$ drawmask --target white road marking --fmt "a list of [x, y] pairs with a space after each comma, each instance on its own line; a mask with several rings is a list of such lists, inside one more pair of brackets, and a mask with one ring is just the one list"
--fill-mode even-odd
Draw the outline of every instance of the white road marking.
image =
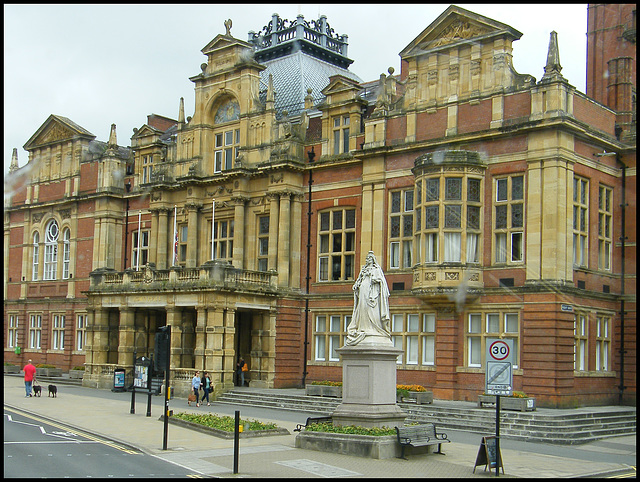
[[337, 467], [306, 459], [296, 459], [298, 460], [280, 461], [276, 461], [275, 463], [296, 469], [318, 476], [328, 478], [358, 476], [362, 476], [362, 474]]

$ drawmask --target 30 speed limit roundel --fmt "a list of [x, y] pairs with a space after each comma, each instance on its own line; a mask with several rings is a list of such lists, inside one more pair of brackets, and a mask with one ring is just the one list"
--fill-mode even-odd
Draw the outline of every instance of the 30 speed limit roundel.
[[495, 360], [500, 361], [504, 360], [508, 357], [510, 352], [509, 345], [505, 342], [501, 340], [498, 340], [491, 343], [489, 350], [490, 356]]

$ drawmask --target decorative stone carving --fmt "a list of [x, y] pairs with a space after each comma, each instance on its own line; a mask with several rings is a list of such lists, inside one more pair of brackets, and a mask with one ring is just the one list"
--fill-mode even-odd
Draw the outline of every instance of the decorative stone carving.
[[488, 30], [461, 20], [457, 20], [444, 30], [438, 39], [434, 42], [433, 47], [436, 47], [449, 44], [457, 41], [464, 40], [479, 36], [488, 33]]

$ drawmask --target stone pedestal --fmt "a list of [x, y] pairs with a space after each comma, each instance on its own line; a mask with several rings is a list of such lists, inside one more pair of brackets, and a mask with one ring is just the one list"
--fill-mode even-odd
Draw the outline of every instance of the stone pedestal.
[[343, 368], [343, 385], [342, 402], [332, 414], [334, 425], [353, 425], [365, 427], [385, 427], [403, 426], [406, 414], [396, 403], [396, 379], [397, 357], [403, 351], [394, 347], [389, 340], [382, 337], [367, 337], [362, 342], [352, 346], [346, 346], [336, 350], [341, 357]]

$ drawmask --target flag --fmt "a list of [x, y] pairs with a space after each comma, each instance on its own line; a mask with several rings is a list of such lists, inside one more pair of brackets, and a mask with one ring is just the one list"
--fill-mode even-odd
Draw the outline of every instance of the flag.
[[177, 220], [177, 206], [174, 206], [174, 236], [173, 257], [173, 261], [172, 265], [178, 265], [178, 241]]

